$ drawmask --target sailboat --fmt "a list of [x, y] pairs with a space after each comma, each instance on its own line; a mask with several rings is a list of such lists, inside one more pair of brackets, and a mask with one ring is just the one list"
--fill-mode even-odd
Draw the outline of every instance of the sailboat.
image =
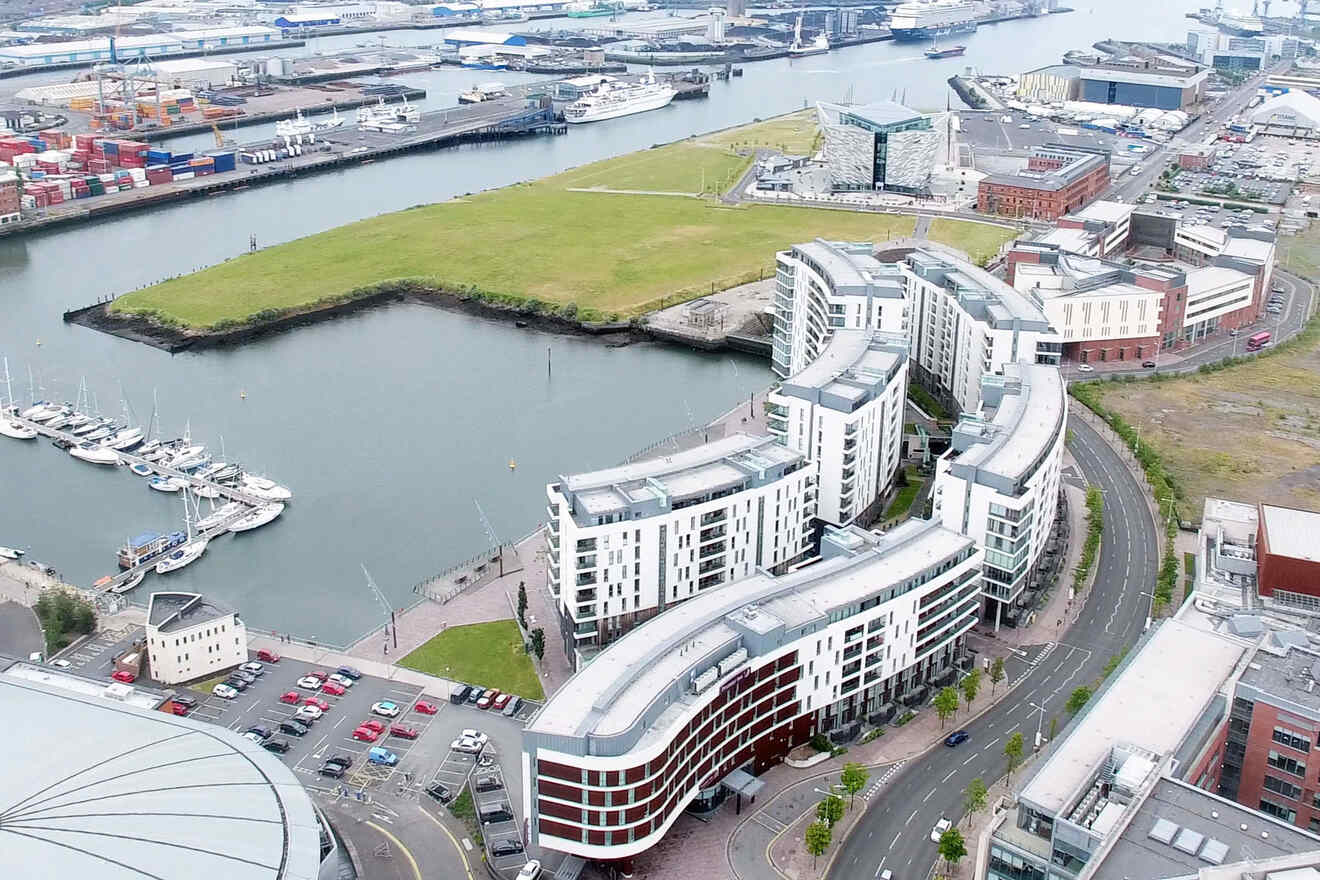
[[255, 509], [250, 513], [231, 525], [228, 530], [235, 533], [255, 529], [276, 519], [286, 509], [283, 503], [266, 504]]
[[265, 501], [280, 502], [291, 500], [292, 494], [289, 489], [270, 480], [262, 477], [245, 473], [240, 477], [238, 489], [245, 493]]
[[6, 394], [4, 405], [0, 410], [0, 435], [16, 439], [34, 439], [37, 435], [36, 431], [11, 419], [8, 415], [17, 409], [13, 401], [7, 357], [4, 361], [5, 384]]
[[217, 508], [212, 505], [212, 512], [207, 516], [199, 520], [196, 524], [198, 532], [205, 532], [220, 525], [224, 521], [246, 509], [246, 505], [236, 501], [231, 501]]
[[184, 492], [183, 497], [183, 502], [185, 513], [185, 528], [188, 539], [185, 543], [171, 551], [157, 563], [154, 570], [158, 574], [164, 574], [183, 568], [197, 559], [204, 553], [209, 542], [209, 538], [194, 537], [192, 511], [189, 504], [188, 493]]
[[206, 449], [205, 445], [193, 445], [191, 441], [189, 421], [186, 425], [182, 443], [179, 449], [165, 462], [166, 466], [178, 470], [185, 470], [196, 467], [207, 460]]
[[799, 13], [794, 30], [794, 39], [788, 50], [790, 57], [802, 57], [827, 53], [831, 48], [828, 40], [823, 33], [819, 34], [809, 43], [803, 43], [801, 31], [803, 17]]
[[126, 399], [121, 396], [124, 418], [124, 427], [102, 440], [102, 446], [119, 451], [128, 451], [140, 445], [144, 438], [143, 428], [133, 426], [133, 419], [131, 410]]
[[145, 457], [157, 453], [161, 447], [159, 433], [158, 410], [155, 391], [153, 388], [153, 408], [146, 432], [146, 440], [136, 451], [137, 455]]

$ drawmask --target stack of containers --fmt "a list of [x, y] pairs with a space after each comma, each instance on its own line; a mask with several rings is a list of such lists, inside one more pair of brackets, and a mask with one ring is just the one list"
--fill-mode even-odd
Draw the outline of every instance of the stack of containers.
[[133, 188], [133, 181], [130, 170], [119, 170], [114, 173], [115, 188], [119, 191], [126, 191]]
[[175, 153], [170, 157], [169, 165], [172, 175], [172, 179], [176, 180], [183, 179], [188, 179], [192, 177], [193, 173], [189, 163], [193, 157], [193, 153]]
[[58, 174], [66, 171], [72, 154], [63, 151], [53, 150], [47, 150], [35, 154], [36, 162], [36, 170], [51, 174]]
[[118, 164], [119, 154], [119, 143], [116, 139], [108, 138], [102, 138], [96, 142], [101, 151], [107, 168]]
[[38, 152], [27, 140], [15, 137], [9, 138], [0, 138], [0, 160], [10, 164], [14, 164], [15, 156]]
[[86, 175], [83, 179], [89, 190], [89, 195], [93, 197], [104, 195], [105, 191], [105, 185], [98, 175]]
[[168, 151], [148, 149], [145, 155], [147, 167], [162, 165], [168, 165], [171, 160], [171, 155]]
[[73, 198], [78, 199], [90, 197], [90, 187], [85, 178], [79, 177], [75, 177], [70, 180]]
[[209, 175], [215, 173], [215, 158], [208, 156], [194, 158], [189, 161], [190, 170], [197, 176]]
[[150, 185], [154, 185], [171, 182], [173, 179], [173, 173], [168, 165], [159, 165], [155, 166], [148, 166], [145, 170], [146, 180]]
[[119, 167], [130, 168], [145, 168], [148, 145], [145, 143], [127, 140], [119, 140], [118, 145]]
[[234, 152], [230, 151], [209, 154], [214, 163], [214, 172], [221, 173], [235, 170], [236, 166], [236, 156]]

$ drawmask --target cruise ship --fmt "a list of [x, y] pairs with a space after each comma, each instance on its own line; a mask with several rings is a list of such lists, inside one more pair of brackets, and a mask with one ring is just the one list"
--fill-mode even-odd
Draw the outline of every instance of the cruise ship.
[[677, 92], [670, 84], [657, 82], [653, 75], [649, 73], [636, 84], [610, 78], [603, 82], [597, 89], [565, 107], [564, 112], [565, 121], [569, 123], [584, 123], [605, 120], [661, 108], [669, 104]]
[[972, 32], [977, 29], [978, 21], [987, 14], [984, 4], [975, 0], [924, 0], [920, 2], [903, 3], [894, 8], [889, 26], [896, 41], [922, 41], [950, 35]]

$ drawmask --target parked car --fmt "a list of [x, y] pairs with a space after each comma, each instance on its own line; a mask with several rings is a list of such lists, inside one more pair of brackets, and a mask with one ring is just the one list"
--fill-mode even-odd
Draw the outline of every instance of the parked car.
[[373, 704], [371, 708], [371, 712], [380, 716], [390, 718], [397, 717], [400, 713], [401, 709], [398, 705], [392, 701], [380, 701]]
[[302, 700], [303, 705], [314, 706], [323, 712], [330, 710], [330, 705], [327, 701], [317, 696], [309, 696]]
[[352, 734], [352, 739], [370, 743], [376, 742], [378, 735], [375, 731], [365, 727], [357, 727]]
[[350, 678], [356, 681], [362, 677], [362, 672], [356, 668], [351, 666], [342, 666], [337, 668], [336, 673], [343, 676]]
[[308, 723], [318, 720], [322, 717], [322, 710], [318, 707], [314, 705], [304, 705], [299, 707], [295, 714], [295, 718], [304, 723]]
[[278, 663], [282, 657], [277, 653], [267, 649], [261, 649], [256, 652], [257, 659], [264, 662], [273, 663]]
[[399, 760], [398, 755], [382, 747], [372, 747], [368, 752], [367, 759], [369, 763], [387, 766], [393, 766], [397, 764]]
[[320, 688], [321, 692], [336, 696], [342, 696], [346, 693], [346, 689], [339, 683], [331, 681], [326, 681]]
[[503, 710], [503, 715], [510, 717], [514, 716], [521, 707], [523, 703], [523, 699], [515, 695], [510, 700]]
[[1089, 373], [1094, 371], [1094, 367], [1089, 364], [1079, 364], [1077, 368], [1079, 372], [1085, 373]]
[[197, 700], [190, 696], [181, 694], [177, 694], [170, 698], [173, 703], [183, 705], [191, 708], [197, 706]]
[[491, 823], [500, 822], [511, 821], [513, 817], [511, 810], [508, 804], [504, 803], [497, 803], [479, 808], [479, 815], [482, 822], [487, 824]]
[[342, 765], [335, 763], [324, 763], [319, 769], [319, 774], [325, 776], [338, 779], [345, 775], [345, 769]]
[[446, 804], [451, 800], [453, 796], [449, 789], [440, 782], [434, 782], [425, 789], [428, 795], [429, 795], [441, 804]]
[[351, 688], [356, 680], [338, 673], [335, 673], [328, 676], [328, 680], [336, 683], [345, 688]]
[[325, 760], [325, 763], [336, 763], [346, 767], [352, 766], [354, 760], [352, 755], [333, 755]]
[[953, 732], [944, 739], [944, 744], [949, 747], [955, 747], [968, 740], [970, 736], [966, 730], [958, 730]]
[[290, 748], [290, 744], [287, 740], [281, 739], [269, 739], [261, 745], [269, 751], [280, 753], [284, 753], [288, 752]]
[[520, 840], [516, 838], [506, 838], [494, 842], [491, 847], [491, 853], [495, 856], [503, 856], [514, 855], [523, 852], [523, 846]]
[[322, 679], [312, 675], [300, 677], [297, 681], [297, 686], [304, 689], [313, 690], [319, 690], [323, 684]]
[[171, 713], [177, 716], [185, 716], [193, 707], [188, 705], [179, 703], [171, 700], [170, 709]]
[[407, 739], [414, 740], [418, 738], [419, 734], [418, 729], [399, 724], [389, 726], [389, 735]]
[[279, 697], [279, 702], [292, 705], [296, 705], [301, 702], [301, 698], [297, 691], [287, 691]]
[[478, 708], [484, 710], [489, 709], [493, 702], [501, 693], [496, 689], [491, 689], [486, 691], [476, 704]]
[[230, 700], [235, 699], [238, 695], [238, 690], [226, 684], [221, 683], [214, 686], [212, 690], [213, 694], [224, 699]]
[[946, 818], [941, 818], [936, 824], [932, 830], [930, 837], [931, 841], [938, 843], [944, 833], [951, 828], [951, 821]]
[[240, 692], [245, 691], [249, 686], [249, 682], [237, 677], [229, 676], [224, 683], [229, 686]]
[[461, 736], [450, 744], [453, 751], [471, 754], [475, 754], [480, 752], [485, 744], [474, 738], [465, 736]]
[[504, 789], [504, 785], [500, 777], [493, 775], [486, 775], [478, 778], [475, 784], [476, 792], [483, 793]]
[[133, 683], [136, 679], [137, 676], [132, 672], [125, 670], [116, 670], [111, 676], [113, 680], [123, 683]]
[[537, 860], [529, 860], [521, 869], [515, 880], [537, 880], [541, 876], [542, 870], [541, 863]]
[[384, 733], [386, 725], [378, 719], [366, 719], [359, 726], [369, 729], [378, 734]]
[[491, 703], [493, 709], [502, 711], [511, 699], [512, 695], [508, 693], [500, 693]]
[[254, 684], [257, 680], [257, 676], [247, 671], [240, 668], [236, 668], [230, 672], [230, 677], [238, 678], [250, 684]]
[[266, 727], [258, 725], [247, 728], [246, 733], [256, 734], [262, 741], [270, 739], [273, 735], [273, 731]]
[[467, 697], [467, 702], [470, 704], [476, 704], [484, 694], [485, 690], [484, 688], [473, 686]]
[[461, 684], [455, 684], [450, 696], [451, 703], [456, 704], [461, 704], [466, 701], [472, 689], [471, 685]]
[[1155, 369], [1157, 365], [1155, 361], [1151, 360], [1147, 360], [1142, 362], [1142, 367], [1145, 369]]
[[435, 715], [438, 711], [438, 706], [427, 701], [419, 701], [413, 707], [415, 712], [428, 715]]
[[468, 728], [470, 729], [464, 729], [459, 733], [460, 737], [465, 737], [475, 739], [483, 746], [487, 744], [488, 740], [488, 736], [484, 733], [477, 730]]
[[255, 661], [250, 661], [243, 664], [238, 668], [256, 676], [260, 676], [264, 674], [265, 670], [262, 663]]
[[280, 723], [279, 728], [281, 732], [300, 737], [305, 736], [310, 730], [309, 726], [295, 719], [289, 719]]

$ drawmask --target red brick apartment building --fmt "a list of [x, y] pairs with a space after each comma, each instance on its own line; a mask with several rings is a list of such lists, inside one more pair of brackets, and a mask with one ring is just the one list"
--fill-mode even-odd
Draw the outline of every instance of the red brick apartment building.
[[1096, 198], [1110, 185], [1109, 151], [1076, 148], [1055, 144], [1044, 144], [1028, 160], [1028, 168], [1016, 174], [989, 175], [979, 183], [977, 209], [984, 213], [1048, 220], [1052, 221], [1081, 208]]

